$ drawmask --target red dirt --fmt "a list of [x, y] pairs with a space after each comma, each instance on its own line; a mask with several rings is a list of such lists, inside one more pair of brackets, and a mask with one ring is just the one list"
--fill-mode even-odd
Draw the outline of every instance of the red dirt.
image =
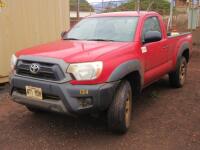
[[106, 120], [102, 118], [97, 119], [90, 117], [71, 118], [66, 116], [48, 113], [40, 114], [34, 114], [30, 112], [23, 106], [17, 104], [11, 101], [6, 88], [0, 87], [0, 149], [4, 150], [11, 149], [66, 149], [99, 150], [108, 149], [121, 150], [125, 149], [148, 150], [200, 150], [200, 51], [200, 47], [195, 47], [195, 51], [192, 59], [189, 65], [187, 82], [183, 89], [174, 89], [170, 88], [168, 81], [166, 77], [144, 90], [142, 95], [135, 102], [131, 128], [127, 134], [122, 136], [111, 134], [106, 127]]

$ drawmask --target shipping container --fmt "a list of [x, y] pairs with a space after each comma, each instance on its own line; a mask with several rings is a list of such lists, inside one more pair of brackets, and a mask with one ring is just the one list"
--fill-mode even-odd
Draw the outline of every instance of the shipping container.
[[0, 83], [7, 82], [10, 70], [10, 59], [12, 54], [21, 49], [31, 47], [40, 44], [60, 39], [60, 33], [65, 30], [69, 29], [70, 22], [69, 18], [69, 0], [0, 0]]

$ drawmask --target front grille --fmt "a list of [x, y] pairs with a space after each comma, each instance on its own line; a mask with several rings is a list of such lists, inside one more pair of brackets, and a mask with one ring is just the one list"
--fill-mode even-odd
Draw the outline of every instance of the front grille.
[[[58, 64], [45, 63], [41, 62], [36, 62], [23, 60], [19, 60], [16, 66], [16, 73], [19, 75], [30, 77], [41, 79], [56, 81], [60, 81], [60, 80], [64, 79], [65, 76], [62, 70], [59, 66]], [[34, 63], [39, 65], [40, 67], [39, 71], [36, 73], [35, 74], [30, 71], [30, 68], [33, 63], [34, 65]]]

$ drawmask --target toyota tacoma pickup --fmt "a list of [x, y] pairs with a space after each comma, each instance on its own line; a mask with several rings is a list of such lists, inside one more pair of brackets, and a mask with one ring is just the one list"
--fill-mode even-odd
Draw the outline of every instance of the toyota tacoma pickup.
[[134, 95], [138, 95], [144, 88], [168, 74], [170, 84], [174, 87], [179, 88], [183, 86], [186, 80], [187, 65], [190, 59], [192, 47], [192, 35], [189, 33], [167, 33], [166, 28], [161, 15], [155, 12], [116, 12], [112, 13], [97, 14], [83, 19], [70, 30], [63, 32], [61, 40], [37, 46], [19, 51], [14, 54], [11, 59], [11, 64], [12, 72], [10, 78], [11, 89], [10, 91], [13, 101], [25, 105], [31, 112], [45, 111], [52, 111], [70, 115], [93, 114], [103, 112], [107, 113], [108, 128], [115, 132], [125, 133], [131, 125], [132, 103]]

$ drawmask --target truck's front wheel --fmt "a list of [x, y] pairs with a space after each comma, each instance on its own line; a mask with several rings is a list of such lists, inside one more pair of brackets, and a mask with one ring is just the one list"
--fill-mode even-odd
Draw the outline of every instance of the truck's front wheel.
[[125, 80], [126, 81], [122, 81], [115, 94], [113, 102], [110, 107], [108, 111], [108, 126], [111, 131], [119, 133], [125, 133], [128, 129], [130, 127], [132, 110], [132, 90], [129, 82]]
[[187, 67], [187, 62], [185, 58], [186, 57], [181, 57], [179, 61], [178, 60], [178, 65], [175, 71], [171, 73], [169, 73], [169, 80], [172, 87], [180, 88], [181, 87], [184, 85], [186, 79]]

